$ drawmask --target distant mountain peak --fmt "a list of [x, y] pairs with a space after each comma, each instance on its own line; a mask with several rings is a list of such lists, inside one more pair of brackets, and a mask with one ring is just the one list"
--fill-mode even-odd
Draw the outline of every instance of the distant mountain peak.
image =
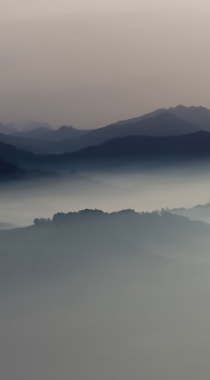
[[169, 113], [173, 114], [177, 116], [181, 119], [197, 126], [199, 130], [200, 129], [210, 131], [210, 109], [206, 108], [202, 106], [189, 106], [189, 107], [182, 105], [178, 105], [178, 106], [167, 108], [169, 109], [163, 108], [161, 108], [154, 111], [132, 119], [124, 120], [118, 122], [113, 125], [122, 125], [130, 123], [134, 123], [139, 122], [145, 119], [151, 118], [163, 113]]
[[41, 128], [44, 128], [48, 130], [52, 130], [53, 129], [50, 124], [49, 124], [45, 122], [41, 122], [33, 120], [25, 120], [27, 121], [19, 122], [15, 123], [15, 124], [20, 131], [22, 131], [26, 132]]
[[17, 130], [16, 131], [15, 127], [13, 123], [4, 124], [0, 122], [0, 133], [2, 133], [8, 135], [15, 133]]
[[65, 131], [70, 130], [77, 130], [71, 126], [68, 126], [64, 125], [62, 126], [56, 130], [58, 131], [59, 130], [61, 131], [64, 130], [62, 131], [67, 130]]

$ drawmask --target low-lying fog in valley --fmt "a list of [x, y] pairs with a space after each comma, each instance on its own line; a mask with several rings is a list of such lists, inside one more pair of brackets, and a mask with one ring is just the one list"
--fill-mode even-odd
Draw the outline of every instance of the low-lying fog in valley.
[[[59, 215], [52, 221], [37, 221], [34, 226], [6, 231], [0, 231], [1, 263], [0, 297], [1, 301], [0, 328], [1, 378], [5, 380], [49, 380], [53, 379], [104, 380], [110, 379], [157, 380], [208, 380], [210, 371], [209, 353], [210, 345], [209, 319], [210, 307], [210, 284], [209, 280], [210, 264], [210, 225], [200, 222], [193, 222], [181, 216], [174, 216], [166, 212], [140, 215], [130, 211], [110, 215], [87, 211], [79, 214]], [[207, 167], [184, 167], [138, 171], [91, 173], [71, 173], [49, 178], [2, 182], [0, 196], [1, 222], [24, 226], [32, 225], [34, 218], [52, 218], [54, 213], [75, 211], [86, 209], [100, 209], [106, 212], [111, 212], [129, 208], [139, 212], [158, 210], [165, 208], [191, 207], [210, 201], [210, 180]]]
[[13, 223], [19, 226], [32, 225], [35, 217], [50, 218], [57, 212], [65, 212], [76, 211], [87, 208], [94, 209], [99, 209], [109, 212], [125, 209], [133, 209], [138, 212], [159, 210], [163, 208], [167, 208], [192, 207], [198, 204], [205, 204], [210, 202], [210, 188], [209, 165], [197, 165], [177, 167], [159, 168], [146, 168], [143, 170], [138, 170], [131, 168], [122, 171], [118, 170], [111, 172], [106, 171], [100, 172], [59, 174], [52, 176], [27, 180], [2, 182], [0, 185], [0, 205], [1, 209], [0, 222], [5, 223]]

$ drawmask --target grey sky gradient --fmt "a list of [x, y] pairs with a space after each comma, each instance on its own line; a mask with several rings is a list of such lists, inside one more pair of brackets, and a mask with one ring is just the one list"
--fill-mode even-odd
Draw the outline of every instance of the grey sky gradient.
[[66, 1], [44, 0], [40, 1], [12, 0], [0, 0], [0, 46], [1, 50], [0, 69], [0, 121], [5, 122], [26, 119], [45, 121], [57, 126], [65, 124], [80, 128], [90, 128], [99, 127], [119, 120], [137, 116], [160, 107], [168, 107], [180, 104], [188, 105], [201, 105], [210, 108], [209, 70], [210, 62], [209, 44], [210, 40], [210, 26], [209, 22], [210, 6], [207, 1], [180, 1], [152, 0], [148, 1], [130, 0], [78, 0]]

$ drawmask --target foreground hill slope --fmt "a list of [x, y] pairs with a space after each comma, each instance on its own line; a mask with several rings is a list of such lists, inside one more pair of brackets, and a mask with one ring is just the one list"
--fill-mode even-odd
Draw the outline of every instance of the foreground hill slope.
[[58, 269], [67, 266], [71, 267], [90, 263], [99, 258], [112, 258], [116, 255], [128, 256], [135, 255], [149, 260], [158, 258], [158, 256], [188, 254], [192, 255], [198, 252], [201, 243], [203, 252], [209, 248], [210, 226], [201, 222], [193, 222], [186, 218], [168, 213], [137, 213], [131, 210], [127, 210], [108, 214], [98, 210], [84, 210], [77, 213], [59, 214], [54, 215], [53, 220], [35, 219], [35, 225], [30, 227], [16, 229], [8, 231], [0, 231], [0, 243], [1, 247], [0, 258], [1, 275], [20, 274], [26, 271], [32, 272]]
[[209, 372], [209, 314], [210, 230], [209, 225], [166, 213], [139, 214], [129, 210], [110, 214], [94, 210], [87, 210], [77, 213], [55, 215], [52, 221], [36, 220], [35, 225], [30, 227], [8, 231], [0, 231], [0, 294], [1, 304], [0, 323], [1, 378], [7, 380], [24, 380], [69, 379], [92, 380], [122, 379], [193, 380], [207, 380]]

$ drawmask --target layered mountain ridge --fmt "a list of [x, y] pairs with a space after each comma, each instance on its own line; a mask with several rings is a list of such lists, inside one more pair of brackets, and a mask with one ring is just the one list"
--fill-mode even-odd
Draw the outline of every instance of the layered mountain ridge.
[[[133, 135], [160, 136], [173, 136], [191, 133], [202, 130], [201, 126], [186, 120], [173, 113], [169, 110], [158, 110], [151, 114], [145, 115], [139, 118], [113, 124], [101, 128], [89, 130], [78, 130], [72, 127], [63, 126], [56, 130], [47, 129], [43, 127], [25, 132], [20, 132], [8, 135], [2, 133], [0, 128], [0, 141], [13, 145], [20, 149], [26, 150], [38, 154], [59, 154], [78, 150], [88, 146], [97, 145], [111, 139], [118, 137], [123, 137]], [[187, 109], [189, 108], [184, 107], [185, 113], [189, 113], [191, 115], [189, 118], [193, 119], [192, 113], [195, 113], [194, 107]], [[210, 116], [209, 118], [209, 132], [210, 130]], [[208, 114], [208, 110], [204, 109], [206, 114]], [[180, 106], [176, 108], [180, 111]], [[183, 115], [183, 107], [181, 107], [182, 113]], [[207, 120], [206, 122], [206, 129], [207, 127]]]
[[[202, 130], [202, 126], [206, 128], [210, 125], [210, 110], [203, 107], [189, 107], [180, 106], [173, 108], [156, 110], [152, 113], [141, 117], [109, 125], [105, 127], [88, 131], [86, 130], [78, 130], [72, 127], [63, 126], [57, 130], [53, 130], [42, 126], [39, 128], [11, 134], [0, 133], [0, 157], [12, 165], [18, 166], [22, 169], [36, 169], [40, 170], [45, 169], [46, 166], [52, 169], [67, 169], [74, 170], [80, 168], [92, 167], [106, 163], [112, 164], [117, 159], [123, 166], [126, 161], [133, 162], [142, 162], [150, 160], [183, 159], [210, 159], [210, 132]], [[5, 162], [2, 167], [6, 167]]]

